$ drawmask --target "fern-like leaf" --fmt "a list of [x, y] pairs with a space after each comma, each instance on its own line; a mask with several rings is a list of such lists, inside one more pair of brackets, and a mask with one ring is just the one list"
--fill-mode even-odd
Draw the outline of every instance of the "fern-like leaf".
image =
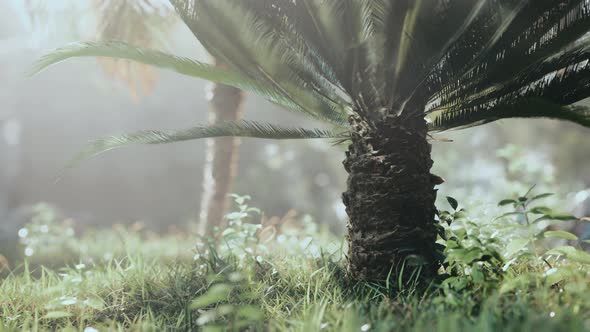
[[529, 99], [521, 99], [518, 103], [506, 105], [501, 105], [482, 112], [466, 110], [460, 110], [452, 112], [447, 112], [443, 111], [432, 113], [428, 115], [430, 132], [439, 132], [454, 129], [463, 129], [473, 127], [502, 119], [515, 118], [545, 118], [573, 122], [586, 127], [590, 127], [590, 107], [578, 105], [565, 106], [549, 102], [539, 98], [533, 98]]
[[242, 121], [238, 122], [231, 122], [221, 123], [209, 126], [198, 126], [187, 129], [175, 131], [146, 130], [133, 133], [116, 136], [112, 136], [96, 140], [92, 142], [75, 156], [68, 164], [68, 168], [83, 160], [90, 158], [111, 150], [134, 144], [146, 144], [150, 145], [174, 143], [178, 142], [208, 138], [233, 136], [231, 137], [245, 137], [265, 139], [275, 139], [279, 140], [292, 139], [312, 139], [343, 138], [345, 135], [340, 135], [327, 130], [319, 129], [287, 128], [265, 123], [261, 123], [253, 121]]
[[336, 111], [329, 108], [323, 113], [308, 110], [295, 103], [280, 90], [264, 81], [252, 79], [234, 70], [222, 68], [184, 57], [177, 56], [160, 51], [140, 48], [123, 42], [115, 41], [105, 41], [101, 42], [90, 42], [74, 43], [51, 52], [39, 59], [30, 71], [29, 75], [34, 75], [53, 65], [71, 58], [80, 57], [104, 57], [120, 59], [125, 59], [174, 71], [181, 74], [204, 79], [217, 83], [233, 86], [245, 91], [253, 92], [286, 109], [298, 112], [322, 121], [341, 127], [346, 126], [345, 114], [340, 111]]

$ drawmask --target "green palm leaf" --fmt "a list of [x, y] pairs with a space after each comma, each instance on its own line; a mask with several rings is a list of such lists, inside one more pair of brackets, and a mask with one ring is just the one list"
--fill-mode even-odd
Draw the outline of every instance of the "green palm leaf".
[[80, 57], [105, 57], [130, 60], [174, 71], [184, 75], [205, 79], [213, 82], [236, 87], [245, 91], [253, 92], [262, 96], [288, 110], [296, 111], [340, 127], [346, 126], [345, 113], [339, 110], [329, 108], [320, 113], [307, 110], [294, 102], [274, 86], [270, 85], [263, 81], [251, 79], [235, 70], [221, 68], [194, 60], [169, 54], [164, 52], [136, 47], [123, 42], [115, 41], [104, 41], [102, 42], [92, 42], [74, 43], [51, 52], [39, 59], [30, 71], [29, 75], [34, 75], [53, 65], [71, 58]]
[[[319, 53], [312, 49], [301, 35], [294, 30], [290, 22], [276, 19], [275, 7], [268, 1], [251, 1], [217, 0], [191, 1], [173, 0], [172, 2], [183, 20], [207, 50], [215, 57], [254, 81], [261, 82], [277, 91], [282, 97], [312, 116], [328, 119], [335, 123], [342, 125], [346, 124], [351, 105], [347, 98], [334, 93], [339, 87], [334, 85], [324, 72], [319, 72], [319, 68], [329, 68]], [[315, 63], [311, 66], [312, 58]]]
[[590, 37], [590, 14], [587, 0], [426, 0], [404, 1], [362, 0], [170, 0], [180, 17], [209, 52], [229, 67], [223, 70], [187, 59], [119, 44], [86, 43], [60, 50], [42, 59], [36, 67], [36, 71], [73, 56], [103, 56], [120, 57], [171, 69], [184, 74], [207, 79], [257, 93], [279, 105], [344, 128], [350, 113], [357, 113], [361, 119], [376, 128], [386, 119], [407, 118], [423, 114], [432, 120], [431, 128], [436, 131], [470, 126], [508, 117], [552, 117], [587, 125], [587, 111], [571, 105], [590, 96]]
[[[521, 117], [546, 117], [571, 121], [589, 127], [587, 109], [577, 106], [568, 106], [590, 96], [590, 88], [587, 81], [590, 70], [588, 63], [590, 52], [587, 34], [590, 29], [590, 15], [587, 10], [587, 2], [580, 0], [541, 0], [515, 2], [510, 3], [518, 6], [510, 10], [509, 20], [501, 24], [494, 33], [488, 34], [494, 38], [482, 45], [480, 51], [472, 48], [478, 44], [469, 38], [479, 27], [471, 27], [472, 33], [458, 42], [454, 47], [462, 47], [462, 57], [456, 52], [448, 56], [447, 61], [439, 66], [429, 82], [431, 91], [436, 91], [432, 96], [426, 110], [433, 122], [433, 128], [463, 128], [504, 118]], [[455, 61], [465, 61], [463, 67], [453, 68]], [[500, 6], [506, 6], [499, 1]]]
[[459, 110], [452, 112], [439, 111], [428, 115], [429, 125], [430, 132], [439, 132], [452, 129], [463, 129], [485, 124], [491, 122], [502, 119], [513, 118], [544, 118], [569, 121], [586, 127], [590, 127], [590, 107], [577, 105], [565, 106], [549, 102], [539, 98], [533, 98], [529, 99], [520, 99], [518, 103], [498, 106], [487, 110], [483, 112], [464, 110]]
[[267, 139], [308, 139], [343, 138], [346, 136], [337, 134], [327, 130], [320, 129], [286, 128], [270, 124], [251, 121], [243, 121], [239, 122], [230, 122], [222, 123], [210, 126], [198, 126], [183, 130], [173, 131], [148, 130], [116, 136], [111, 136], [93, 141], [73, 158], [68, 167], [72, 166], [83, 160], [87, 159], [111, 150], [134, 144], [147, 144], [152, 145], [173, 143], [198, 139], [230, 136], [239, 137], [245, 137]]

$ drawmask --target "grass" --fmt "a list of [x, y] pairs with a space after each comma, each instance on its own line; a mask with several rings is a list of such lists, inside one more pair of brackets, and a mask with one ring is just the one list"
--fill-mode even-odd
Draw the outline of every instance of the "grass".
[[[43, 244], [46, 250], [37, 250], [20, 265], [4, 269], [0, 287], [0, 331], [41, 330], [100, 331], [114, 330], [155, 331], [169, 330], [292, 331], [585, 331], [590, 330], [590, 282], [588, 265], [577, 259], [553, 254], [547, 249], [547, 256], [535, 256], [525, 249], [508, 265], [508, 259], [497, 262], [481, 258], [470, 261], [453, 253], [458, 262], [447, 266], [447, 279], [427, 286], [411, 280], [394, 280], [380, 284], [365, 283], [351, 284], [346, 281], [342, 242], [308, 221], [296, 228], [279, 227], [271, 229], [248, 223], [248, 216], [255, 211], [245, 206], [229, 216], [233, 225], [223, 233], [221, 243], [214, 246], [206, 241], [195, 247], [196, 238], [187, 233], [157, 236], [136, 227], [121, 227], [68, 236], [65, 241], [41, 241], [52, 234], [64, 234], [63, 224], [52, 224], [49, 230], [43, 226], [39, 234], [35, 225], [29, 225], [23, 247]], [[482, 225], [455, 229], [448, 234], [485, 230]], [[492, 250], [494, 246], [482, 242], [481, 250]]]

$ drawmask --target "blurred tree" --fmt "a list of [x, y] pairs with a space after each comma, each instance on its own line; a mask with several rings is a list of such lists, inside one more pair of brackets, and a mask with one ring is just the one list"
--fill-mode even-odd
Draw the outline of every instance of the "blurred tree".
[[119, 43], [86, 43], [59, 50], [41, 59], [38, 70], [69, 57], [96, 55], [124, 58], [172, 69], [178, 72], [257, 92], [288, 109], [303, 113], [336, 127], [337, 133], [319, 129], [294, 129], [253, 122], [232, 122], [174, 132], [146, 131], [98, 141], [80, 154], [81, 158], [131, 143], [159, 144], [207, 137], [234, 136], [269, 138], [338, 138], [351, 141], [344, 164], [349, 173], [348, 189], [342, 197], [349, 216], [348, 239], [348, 271], [351, 278], [357, 280], [384, 280], [395, 269], [417, 264], [425, 276], [435, 276], [441, 257], [435, 241], [439, 230], [435, 217], [436, 186], [443, 180], [431, 174], [430, 133], [456, 128], [467, 128], [504, 118], [523, 117], [548, 117], [590, 126], [590, 110], [572, 104], [590, 95], [590, 86], [585, 83], [590, 76], [590, 14], [585, 0], [490, 1], [442, 0], [402, 1], [397, 2], [374, 0], [294, 1], [288, 0], [171, 0], [184, 21], [211, 54], [229, 66], [225, 69], [158, 52], [145, 50]]
[[[91, 10], [97, 15], [96, 39], [128, 42], [146, 48], [162, 48], [166, 46], [167, 33], [170, 31], [177, 19], [167, 1], [155, 0], [91, 0]], [[224, 228], [224, 215], [228, 212], [231, 202], [229, 197], [237, 172], [239, 139], [232, 137], [208, 139], [200, 216], [200, 233], [210, 233], [214, 227]], [[158, 75], [152, 66], [126, 60], [113, 58], [99, 58], [98, 61], [106, 74], [113, 79], [123, 82], [128, 88], [134, 100], [138, 101], [141, 95], [148, 95], [152, 93]], [[241, 106], [243, 99], [243, 93], [234, 87], [218, 84], [213, 87], [210, 101], [209, 116], [211, 125], [231, 121], [241, 120]], [[27, 0], [22, 3], [34, 26], [48, 26], [47, 19], [51, 18], [49, 4], [45, 1]]]
[[[162, 1], [156, 0], [93, 0], [102, 15], [99, 21], [101, 25], [99, 39], [125, 41], [142, 47], [155, 48], [161, 47], [156, 41], [165, 41], [165, 33], [169, 28], [172, 21], [168, 6], [163, 5]], [[199, 216], [199, 232], [203, 234], [211, 234], [215, 227], [224, 228], [224, 217], [230, 207], [231, 202], [229, 197], [237, 174], [239, 139], [232, 137], [208, 139], [204, 172], [203, 191]], [[138, 84], [146, 95], [152, 92], [156, 76], [151, 66], [112, 58], [100, 58], [100, 62], [108, 74], [125, 82], [137, 99]], [[227, 85], [217, 84], [212, 89], [210, 98], [209, 117], [210, 125], [231, 121], [237, 121], [241, 119], [241, 105], [243, 101], [243, 93], [238, 89]], [[217, 60], [215, 65], [223, 67]], [[152, 36], [160, 36], [157, 39]]]
[[[172, 9], [164, 2], [160, 0], [92, 0], [93, 10], [98, 14], [96, 40], [112, 40], [123, 41], [149, 48], [162, 48], [166, 46], [167, 35], [177, 21]], [[125, 60], [109, 58], [98, 58], [99, 62], [105, 72], [109, 77], [122, 81], [129, 89], [134, 99], [138, 100], [140, 95], [151, 95], [157, 78], [157, 74], [153, 67], [138, 63]]]
[[[83, 37], [99, 40], [115, 40], [127, 42], [144, 47], [155, 48], [162, 48], [166, 46], [167, 35], [178, 21], [173, 9], [167, 1], [157, 0], [97, 0], [67, 1], [29, 0], [14, 0], [15, 8], [21, 15], [21, 20], [35, 38], [48, 38], [59, 33], [62, 29], [66, 29], [77, 38]], [[109, 77], [123, 82], [128, 88], [136, 102], [140, 95], [148, 95], [152, 92], [157, 75], [153, 67], [125, 60], [109, 58], [99, 58], [98, 62]], [[62, 24], [64, 20], [69, 23]]]
[[[222, 137], [214, 139], [208, 139], [203, 181], [203, 193], [201, 203], [201, 211], [199, 215], [199, 233], [204, 234], [212, 234], [215, 227], [223, 230], [226, 226], [224, 217], [228, 212], [232, 202], [229, 196], [236, 178], [240, 142], [238, 137]], [[217, 84], [212, 88], [209, 111], [209, 124], [213, 126], [228, 122], [235, 122], [242, 119], [241, 107], [243, 102], [243, 92], [235, 87], [221, 84]], [[216, 61], [218, 67], [224, 67], [220, 62]]]

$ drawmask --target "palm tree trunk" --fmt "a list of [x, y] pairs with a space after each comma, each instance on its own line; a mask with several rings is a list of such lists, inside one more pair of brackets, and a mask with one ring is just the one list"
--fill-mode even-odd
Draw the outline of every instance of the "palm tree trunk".
[[[232, 136], [207, 140], [206, 162], [204, 171], [203, 192], [200, 216], [199, 233], [211, 235], [215, 227], [222, 229], [226, 227], [224, 216], [228, 212], [231, 202], [228, 195], [231, 191], [237, 172], [239, 139]], [[209, 124], [240, 120], [242, 115], [241, 106], [243, 99], [242, 91], [233, 87], [218, 84], [214, 86], [209, 111]]]
[[407, 268], [413, 262], [421, 262], [421, 276], [431, 277], [435, 275], [438, 267], [435, 242], [437, 234], [435, 218], [435, 206], [437, 177], [429, 174], [433, 163], [431, 159], [431, 146], [427, 140], [427, 126], [423, 118], [419, 116], [401, 121], [392, 116], [379, 123], [378, 128], [372, 128], [357, 117], [350, 117], [354, 131], [344, 164], [349, 176], [343, 199], [349, 217], [348, 232], [348, 273], [351, 280], [364, 280], [381, 281], [386, 279], [391, 271], [394, 276], [404, 266], [405, 273], [416, 269]]

